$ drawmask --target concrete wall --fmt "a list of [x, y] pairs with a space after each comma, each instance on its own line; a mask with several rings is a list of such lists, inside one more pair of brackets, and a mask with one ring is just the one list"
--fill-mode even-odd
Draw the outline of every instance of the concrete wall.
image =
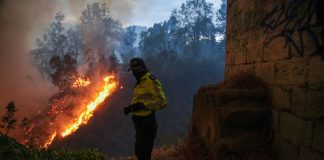
[[239, 73], [244, 72], [251, 73], [262, 79], [269, 85], [272, 97], [272, 110], [274, 129], [274, 143], [273, 148], [279, 160], [324, 160], [324, 66], [323, 45], [324, 43], [323, 16], [320, 12], [324, 10], [322, 0], [228, 0], [227, 27], [226, 62], [225, 80]]

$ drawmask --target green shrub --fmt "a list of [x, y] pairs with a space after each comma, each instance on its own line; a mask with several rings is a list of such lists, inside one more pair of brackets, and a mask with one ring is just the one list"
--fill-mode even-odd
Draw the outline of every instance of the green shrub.
[[97, 151], [98, 150], [92, 149], [73, 150], [65, 149], [48, 149], [38, 150], [27, 148], [24, 146], [18, 143], [13, 139], [9, 137], [5, 136], [0, 136], [0, 159], [3, 160], [104, 160], [108, 158], [109, 157], [105, 154]]

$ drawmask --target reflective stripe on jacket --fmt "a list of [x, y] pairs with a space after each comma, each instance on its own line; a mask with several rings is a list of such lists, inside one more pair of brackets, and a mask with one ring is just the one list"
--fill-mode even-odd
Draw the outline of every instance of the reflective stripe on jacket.
[[166, 105], [166, 98], [164, 94], [162, 89], [161, 84], [153, 75], [148, 72], [144, 75], [136, 85], [134, 91], [133, 96], [131, 102], [131, 104], [135, 104], [135, 103], [139, 102], [143, 103], [148, 110], [141, 110], [134, 112], [133, 111], [133, 115], [140, 116], [146, 116], [150, 114], [155, 110], [161, 109], [165, 107]]

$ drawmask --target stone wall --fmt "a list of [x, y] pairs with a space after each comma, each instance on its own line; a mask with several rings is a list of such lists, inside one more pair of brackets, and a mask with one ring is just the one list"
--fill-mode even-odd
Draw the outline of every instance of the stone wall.
[[[324, 0], [228, 0], [228, 7], [227, 18], [225, 84], [241, 73], [246, 73], [260, 79], [265, 82], [269, 89], [269, 99], [268, 103], [271, 116], [271, 122], [272, 130], [267, 132], [272, 134], [271, 145], [272, 158], [282, 160], [324, 160], [324, 28]], [[192, 121], [193, 127], [199, 138], [207, 147], [211, 159], [223, 159], [223, 148], [225, 148], [228, 159], [271, 159], [268, 153], [252, 149], [260, 146], [248, 147], [249, 142], [255, 142], [247, 137], [259, 133], [254, 137], [259, 137], [263, 144], [267, 144], [267, 140], [262, 141], [262, 135], [267, 138], [267, 134], [257, 132], [252, 128], [246, 126], [254, 124], [261, 115], [267, 115], [262, 108], [262, 102], [250, 97], [259, 97], [248, 89], [235, 91], [226, 89], [219, 89], [220, 85], [201, 87], [195, 96]], [[227, 120], [236, 125], [227, 126]], [[237, 127], [241, 125], [247, 127], [246, 129]], [[262, 109], [254, 114], [256, 108]], [[263, 125], [269, 125], [264, 121]], [[262, 158], [262, 155], [269, 156]]]
[[228, 0], [227, 26], [226, 63], [225, 80], [240, 73], [245, 72], [253, 74], [265, 81], [269, 85], [272, 101], [272, 112], [274, 128], [273, 152], [274, 151], [279, 160], [324, 160], [324, 54], [323, 48], [324, 40], [323, 17], [323, 1], [317, 0]]

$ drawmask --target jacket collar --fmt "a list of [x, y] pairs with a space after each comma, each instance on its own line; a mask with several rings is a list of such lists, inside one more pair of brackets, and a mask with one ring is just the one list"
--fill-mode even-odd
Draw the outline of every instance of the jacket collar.
[[148, 72], [146, 73], [141, 77], [139, 81], [136, 82], [135, 87], [137, 85], [143, 80], [149, 77], [150, 75], [150, 73]]
[[143, 80], [150, 76], [150, 73], [148, 72], [146, 73], [142, 76], [140, 80]]

